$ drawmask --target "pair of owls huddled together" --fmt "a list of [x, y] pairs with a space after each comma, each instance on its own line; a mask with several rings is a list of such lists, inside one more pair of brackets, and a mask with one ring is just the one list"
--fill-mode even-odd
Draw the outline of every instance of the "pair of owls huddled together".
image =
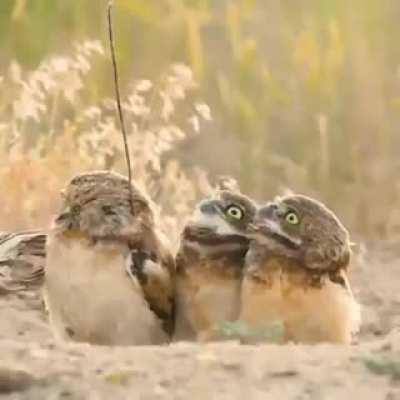
[[260, 206], [237, 190], [216, 190], [214, 194], [199, 203], [181, 234], [179, 249], [175, 258], [159, 228], [150, 200], [123, 176], [112, 172], [101, 171], [82, 174], [73, 178], [62, 193], [63, 201], [62, 210], [56, 217], [47, 237], [44, 273], [44, 297], [52, 328], [57, 335], [69, 340], [106, 345], [139, 345], [168, 343], [172, 340], [210, 341], [223, 339], [227, 324], [238, 324], [249, 332], [267, 332], [277, 326], [282, 328], [281, 342], [314, 343], [321, 342], [350, 343], [360, 324], [359, 304], [354, 299], [347, 276], [351, 252], [348, 232], [334, 214], [318, 201], [301, 195], [289, 195]]

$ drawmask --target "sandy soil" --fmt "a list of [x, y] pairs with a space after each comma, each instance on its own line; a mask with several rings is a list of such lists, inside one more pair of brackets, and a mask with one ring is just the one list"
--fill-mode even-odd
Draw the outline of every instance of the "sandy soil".
[[180, 343], [163, 347], [109, 348], [86, 345], [69, 345], [56, 343], [53, 339], [42, 311], [40, 296], [36, 293], [0, 296], [0, 398], [11, 399], [188, 399], [295, 399], [302, 400], [349, 399], [400, 400], [400, 328], [400, 274], [399, 257], [391, 250], [375, 250], [370, 246], [370, 252], [362, 250], [356, 260], [352, 280], [355, 293], [363, 306], [364, 323], [358, 344], [350, 347], [325, 345], [311, 346], [279, 345], [245, 346], [232, 342], [221, 344], [199, 345], [187, 343]]

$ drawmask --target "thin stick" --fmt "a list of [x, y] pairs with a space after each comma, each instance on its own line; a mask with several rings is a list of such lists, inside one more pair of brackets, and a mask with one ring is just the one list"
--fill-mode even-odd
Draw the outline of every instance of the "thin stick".
[[114, 78], [115, 93], [120, 125], [121, 130], [123, 138], [125, 154], [128, 172], [129, 189], [130, 197], [130, 203], [132, 214], [133, 212], [133, 202], [132, 183], [132, 172], [130, 156], [129, 148], [125, 124], [124, 117], [121, 104], [121, 100], [119, 86], [119, 80], [117, 64], [115, 54], [114, 36], [113, 31], [112, 14], [113, 0], [109, 0], [107, 9], [109, 38], [111, 56], [113, 68]]

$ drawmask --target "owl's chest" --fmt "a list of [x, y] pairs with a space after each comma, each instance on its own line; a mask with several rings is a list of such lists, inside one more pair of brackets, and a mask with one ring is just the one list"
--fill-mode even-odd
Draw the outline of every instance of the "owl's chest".
[[287, 302], [300, 305], [305, 291], [308, 284], [308, 277], [301, 271], [289, 268], [278, 260], [274, 259], [270, 259], [264, 262], [257, 260], [252, 260], [246, 263], [241, 290], [241, 319], [246, 322], [252, 325], [257, 325], [270, 323], [274, 321], [284, 321], [286, 317]]
[[68, 292], [71, 296], [74, 294], [83, 293], [87, 296], [97, 300], [109, 297], [115, 297], [119, 290], [125, 293], [132, 290], [134, 282], [127, 279], [125, 268], [125, 262], [127, 255], [127, 250], [122, 246], [115, 245], [111, 246], [103, 246], [100, 244], [94, 246], [88, 243], [84, 240], [75, 240], [63, 241], [56, 239], [49, 239], [48, 252], [48, 261], [46, 267], [46, 280], [48, 284], [53, 284], [60, 287], [61, 292]]
[[194, 333], [195, 337], [206, 340], [210, 340], [215, 337], [212, 331], [225, 321], [231, 321], [237, 318], [239, 310], [240, 292], [240, 266], [227, 266], [223, 263], [219, 264], [210, 260], [203, 260], [186, 267], [184, 271], [178, 274], [176, 287], [177, 293], [177, 337], [181, 335], [181, 327], [185, 325], [188, 330]]
[[359, 308], [348, 289], [336, 282], [332, 281], [328, 275], [317, 275], [303, 268], [285, 264], [274, 260], [264, 264], [256, 264], [247, 266], [242, 286], [242, 299], [241, 318], [253, 327], [281, 320], [285, 328], [285, 339], [300, 342], [310, 343], [326, 341], [346, 343], [350, 342], [351, 332], [356, 329], [359, 323]]
[[276, 265], [272, 265], [268, 267], [255, 263], [253, 264], [247, 264], [244, 271], [241, 289], [241, 308], [240, 319], [254, 329], [260, 326], [282, 320], [283, 316], [283, 305], [284, 301], [282, 293], [282, 270]]
[[45, 277], [45, 296], [52, 323], [63, 337], [69, 336], [69, 339], [101, 344], [136, 344], [145, 343], [150, 340], [157, 323], [145, 300], [140, 286], [137, 281], [128, 277], [125, 268], [125, 263], [127, 250], [122, 246], [92, 246], [83, 240], [65, 241], [49, 239]]

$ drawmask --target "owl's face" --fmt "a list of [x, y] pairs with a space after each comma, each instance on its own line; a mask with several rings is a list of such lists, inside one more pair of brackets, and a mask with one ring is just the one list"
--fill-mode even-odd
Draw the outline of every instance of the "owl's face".
[[350, 254], [349, 236], [347, 231], [335, 215], [320, 202], [302, 195], [289, 195], [269, 203], [258, 210], [254, 223], [249, 227], [250, 235], [254, 240], [263, 246], [272, 254], [295, 259], [304, 266], [310, 269], [330, 270], [346, 266], [349, 262]]
[[191, 220], [191, 224], [200, 227], [211, 230], [214, 234], [221, 236], [237, 235], [246, 236], [249, 223], [253, 221], [256, 211], [256, 206], [254, 202], [244, 195], [234, 192], [224, 190], [216, 193], [214, 197], [201, 201], [197, 207]]

